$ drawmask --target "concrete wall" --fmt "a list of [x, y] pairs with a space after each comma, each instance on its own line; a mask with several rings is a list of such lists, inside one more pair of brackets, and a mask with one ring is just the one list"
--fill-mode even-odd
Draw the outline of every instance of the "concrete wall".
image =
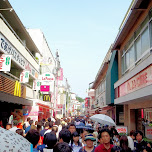
[[39, 71], [39, 66], [38, 64], [29, 53], [21, 43], [12, 32], [3, 21], [4, 20], [0, 19], [0, 31], [8, 40], [17, 50], [18, 51], [29, 61], [30, 61], [31, 65], [38, 71]]

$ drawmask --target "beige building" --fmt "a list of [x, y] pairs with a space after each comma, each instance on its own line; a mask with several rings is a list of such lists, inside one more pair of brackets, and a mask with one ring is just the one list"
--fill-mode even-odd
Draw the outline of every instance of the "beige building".
[[152, 1], [134, 0], [130, 6], [128, 11], [122, 23], [118, 34], [116, 38], [112, 49], [118, 51], [118, 81], [114, 84], [115, 92], [115, 98], [114, 103], [117, 105], [123, 105], [123, 114], [116, 116], [125, 124], [123, 125], [128, 127], [128, 131], [135, 130], [143, 130], [142, 119], [147, 119], [148, 121], [152, 121], [152, 50]]

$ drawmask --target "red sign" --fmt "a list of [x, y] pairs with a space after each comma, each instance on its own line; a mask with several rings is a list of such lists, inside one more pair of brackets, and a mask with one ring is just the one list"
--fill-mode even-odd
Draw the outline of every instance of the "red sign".
[[150, 126], [146, 126], [145, 129], [145, 135], [148, 139], [152, 139], [152, 127]]
[[130, 79], [122, 84], [118, 87], [119, 93], [118, 97], [120, 97], [135, 91], [142, 88], [152, 84], [152, 65], [151, 65], [145, 69]]
[[62, 109], [63, 108], [63, 104], [57, 104], [56, 107], [58, 109]]
[[60, 74], [61, 75], [57, 78], [62, 81], [63, 79], [63, 68], [60, 68], [60, 72], [59, 70]]
[[49, 92], [50, 90], [50, 86], [48, 85], [41, 85], [40, 87], [40, 91], [43, 92]]

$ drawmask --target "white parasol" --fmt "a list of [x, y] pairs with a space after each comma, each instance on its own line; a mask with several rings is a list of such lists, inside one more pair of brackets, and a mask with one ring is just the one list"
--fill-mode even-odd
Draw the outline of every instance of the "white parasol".
[[22, 136], [14, 132], [4, 129], [0, 127], [0, 152], [31, 152], [32, 148], [32, 144]]
[[112, 126], [116, 126], [116, 125], [112, 118], [106, 115], [102, 114], [97, 114], [90, 117], [90, 119], [94, 121], [98, 122], [102, 124]]

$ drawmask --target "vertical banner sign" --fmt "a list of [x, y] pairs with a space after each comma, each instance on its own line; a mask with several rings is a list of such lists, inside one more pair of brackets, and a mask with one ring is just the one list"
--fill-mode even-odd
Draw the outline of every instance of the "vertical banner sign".
[[33, 90], [40, 90], [40, 84], [41, 84], [39, 80], [34, 80], [33, 83]]
[[11, 63], [11, 55], [9, 55], [3, 54], [0, 58], [0, 71], [8, 71], [9, 72], [10, 71]]
[[29, 71], [23, 71], [20, 75], [20, 81], [21, 83], [25, 83], [29, 82]]
[[63, 68], [60, 68], [59, 74], [60, 72], [59, 76], [59, 80], [62, 81], [63, 81]]

